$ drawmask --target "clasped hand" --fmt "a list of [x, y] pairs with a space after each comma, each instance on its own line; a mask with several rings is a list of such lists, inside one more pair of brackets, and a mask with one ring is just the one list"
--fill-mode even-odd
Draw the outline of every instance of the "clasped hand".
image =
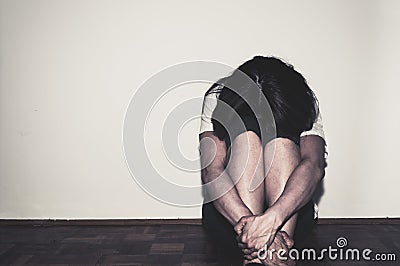
[[[255, 215], [242, 217], [236, 225], [234, 229], [238, 236], [237, 237], [238, 244], [244, 254], [244, 257], [249, 260], [257, 258], [260, 255], [258, 251], [262, 249], [266, 251], [273, 249], [277, 251], [280, 249], [284, 249], [287, 253], [294, 243], [288, 234], [284, 231], [279, 231], [279, 229], [282, 225], [278, 220], [275, 214], [267, 211], [267, 212], [261, 215]], [[276, 254], [271, 258], [265, 258], [270, 260], [277, 261]]]

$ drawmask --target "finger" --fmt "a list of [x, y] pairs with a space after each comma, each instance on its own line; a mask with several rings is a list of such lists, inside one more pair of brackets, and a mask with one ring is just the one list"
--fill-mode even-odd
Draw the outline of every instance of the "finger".
[[243, 228], [246, 224], [246, 217], [242, 217], [239, 221], [234, 227], [234, 231], [238, 234], [240, 234], [241, 233]]
[[247, 249], [247, 245], [245, 243], [239, 242], [238, 241], [238, 245], [240, 249]]
[[[282, 250], [286, 251], [285, 254], [287, 252], [289, 248], [288, 248], [284, 242], [282, 242], [278, 244], [278, 250]], [[278, 257], [278, 253], [274, 254]]]
[[237, 235], [241, 235], [243, 231], [244, 225], [245, 224], [239, 224], [241, 225], [237, 225], [234, 227], [234, 231], [235, 231]]
[[[270, 249], [268, 253], [268, 257], [270, 264], [268, 265], [281, 265], [279, 264], [280, 260], [277, 257], [277, 252], [275, 252], [277, 251], [273, 252], [272, 253]], [[277, 250], [279, 249], [278, 246], [274, 246], [274, 249]]]
[[251, 254], [251, 251], [249, 249], [245, 248], [241, 250], [243, 254], [243, 255], [247, 255]]
[[285, 241], [281, 234], [277, 234], [274, 241], [274, 245], [275, 245], [277, 250], [281, 250], [282, 249], [287, 251], [289, 249], [288, 246], [287, 246]]
[[248, 260], [252, 260], [258, 258], [257, 252], [252, 252], [252, 253], [245, 255], [244, 258]]
[[285, 231], [279, 231], [276, 236], [276, 238], [278, 238], [285, 246], [286, 247], [290, 248], [294, 243], [294, 242], [290, 237]]
[[283, 238], [286, 244], [289, 248], [292, 248], [294, 245], [294, 240], [284, 231], [280, 231]]
[[241, 243], [246, 245], [247, 248], [248, 246], [247, 235], [244, 235], [242, 232], [242, 234], [237, 236], [236, 239], [238, 243]]
[[[284, 251], [286, 252], [282, 253], [275, 252], [274, 251], [272, 260], [277, 264], [275, 265], [286, 265], [287, 260], [288, 259], [283, 259], [288, 256], [288, 248], [284, 242], [280, 242], [282, 243], [277, 244], [276, 249], [278, 250], [286, 250]], [[281, 252], [283, 251], [279, 251]]]
[[267, 253], [260, 254], [261, 257], [256, 256], [258, 257], [256, 258], [259, 258], [264, 265], [273, 266], [277, 265], [275, 260], [270, 252], [266, 251], [265, 252]]
[[253, 249], [257, 249], [257, 251], [260, 247], [261, 248], [262, 243], [261, 243], [259, 239], [251, 239], [247, 241], [247, 244], [248, 248]]
[[242, 253], [245, 255], [249, 255], [257, 251], [253, 249], [244, 248], [246, 249], [242, 249]]
[[264, 248], [267, 249], [270, 245], [266, 244], [268, 243], [268, 237], [266, 236], [261, 236], [263, 237], [258, 237], [253, 240], [254, 241], [249, 241], [248, 246], [250, 247], [248, 248], [260, 249]]

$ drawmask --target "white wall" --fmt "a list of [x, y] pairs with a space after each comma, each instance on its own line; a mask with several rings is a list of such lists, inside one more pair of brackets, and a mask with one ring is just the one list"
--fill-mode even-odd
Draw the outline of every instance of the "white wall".
[[[400, 213], [398, 190], [400, 177], [398, 172], [400, 143], [398, 139], [400, 124], [397, 116], [400, 112], [398, 84], [400, 53], [400, 35], [398, 31], [400, 20], [400, 3], [396, 1], [217, 1], [90, 1], [35, 1], [1, 0], [0, 17], [0, 218], [185, 218], [200, 217], [200, 208], [181, 208], [163, 204], [144, 193], [133, 180], [125, 163], [122, 144], [123, 118], [131, 97], [139, 86], [152, 75], [167, 67], [184, 61], [209, 60], [236, 66], [257, 54], [279, 56], [289, 61], [306, 76], [319, 99], [328, 141], [329, 160], [325, 183], [325, 193], [320, 204], [320, 217], [399, 217]], [[197, 154], [197, 124], [192, 124], [180, 141], [191, 144], [185, 148], [190, 155]], [[173, 105], [182, 102], [188, 94], [170, 98], [166, 104]], [[198, 96], [207, 89], [206, 85], [195, 91]], [[168, 167], [168, 161], [158, 161], [163, 166]], [[198, 173], [189, 177], [200, 178]]]

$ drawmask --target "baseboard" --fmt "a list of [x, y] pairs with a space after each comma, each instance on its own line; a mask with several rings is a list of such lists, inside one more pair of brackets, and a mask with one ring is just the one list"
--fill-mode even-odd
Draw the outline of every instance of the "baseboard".
[[[103, 226], [105, 225], [120, 226], [160, 225], [168, 224], [171, 225], [201, 225], [201, 219], [67, 219], [0, 219], [0, 226], [15, 225], [49, 226], [65, 226], [69, 225], [90, 226]], [[400, 218], [318, 218], [318, 224], [323, 225], [353, 225], [364, 224], [368, 225], [385, 224], [400, 225]]]
[[36, 226], [69, 225], [93, 225], [97, 226], [102, 225], [122, 226], [129, 225], [133, 225], [137, 226], [144, 225], [163, 225], [167, 224], [174, 225], [201, 225], [201, 219], [0, 219], [0, 225], [32, 225]]
[[333, 224], [348, 225], [352, 225], [352, 224], [356, 225], [360, 225], [367, 224], [365, 225], [372, 224], [387, 224], [400, 225], [400, 218], [319, 218], [318, 220], [318, 224], [325, 225]]

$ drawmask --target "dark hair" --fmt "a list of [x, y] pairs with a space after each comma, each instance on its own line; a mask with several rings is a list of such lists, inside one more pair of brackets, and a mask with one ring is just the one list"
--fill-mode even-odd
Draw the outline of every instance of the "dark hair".
[[[277, 58], [273, 57], [255, 56], [254, 58], [244, 63], [240, 66], [229, 76], [223, 78], [213, 84], [206, 94], [215, 93], [220, 92], [218, 99], [228, 105], [242, 118], [246, 116], [263, 116], [257, 113], [262, 109], [260, 99], [265, 96], [270, 106], [275, 123], [276, 132], [277, 136], [299, 136], [301, 132], [311, 129], [314, 122], [317, 116], [317, 101], [315, 95], [309, 87], [304, 77], [289, 64]], [[225, 127], [231, 123], [233, 118], [232, 114], [222, 111], [223, 109], [219, 101], [212, 115], [212, 121], [214, 128], [214, 134], [222, 140], [226, 136], [227, 132]], [[241, 96], [231, 89], [232, 85], [239, 91], [241, 95], [250, 95], [252, 109]], [[239, 77], [244, 74], [243, 73], [250, 78], [245, 79]], [[222, 116], [220, 112], [225, 112]], [[257, 86], [251, 85], [255, 83]]]

